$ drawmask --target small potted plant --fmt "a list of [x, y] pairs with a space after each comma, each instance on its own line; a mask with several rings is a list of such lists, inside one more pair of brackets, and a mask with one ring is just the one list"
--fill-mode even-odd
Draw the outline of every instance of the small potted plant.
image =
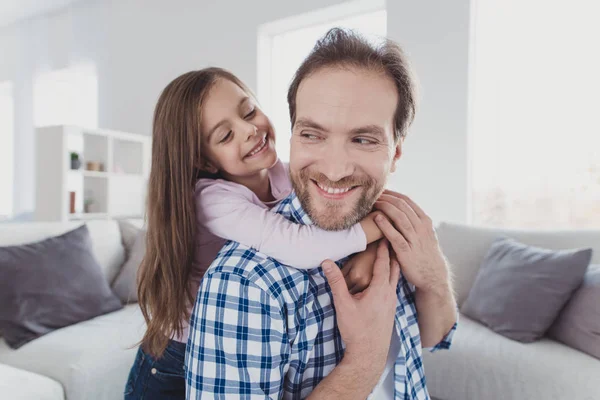
[[71, 169], [74, 170], [78, 170], [81, 166], [81, 161], [79, 157], [79, 154], [75, 152], [71, 152], [70, 154], [71, 160]]
[[94, 204], [94, 200], [91, 198], [86, 198], [84, 202], [84, 213], [89, 213], [93, 212], [93, 210], [92, 208]]

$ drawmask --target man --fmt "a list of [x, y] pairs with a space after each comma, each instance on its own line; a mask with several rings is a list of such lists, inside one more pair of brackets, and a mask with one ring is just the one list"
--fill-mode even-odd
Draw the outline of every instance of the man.
[[[395, 254], [390, 261], [386, 240], [378, 245], [372, 283], [362, 294], [350, 295], [337, 265], [327, 260], [321, 268], [303, 271], [282, 265], [250, 248], [233, 242], [226, 245], [204, 277], [192, 316], [186, 361], [187, 398], [256, 398], [365, 399], [371, 392], [374, 398], [429, 399], [421, 358], [422, 348], [448, 348], [456, 325], [456, 306], [452, 293], [447, 265], [441, 252], [429, 217], [410, 199], [402, 195], [384, 191], [385, 182], [402, 154], [402, 142], [415, 110], [414, 88], [405, 60], [399, 48], [389, 40], [380, 48], [374, 47], [358, 35], [334, 28], [319, 42], [298, 70], [288, 92], [292, 129], [290, 173], [295, 191], [273, 210], [297, 223], [317, 225], [325, 229], [344, 229], [358, 222], [374, 207], [388, 216], [377, 222]], [[398, 261], [403, 270], [400, 279]]]

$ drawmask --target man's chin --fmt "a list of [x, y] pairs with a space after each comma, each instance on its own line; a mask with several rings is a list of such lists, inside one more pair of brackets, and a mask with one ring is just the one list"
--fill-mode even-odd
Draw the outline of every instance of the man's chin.
[[292, 174], [292, 181], [294, 189], [303, 208], [315, 225], [324, 230], [336, 231], [348, 229], [360, 221], [369, 214], [375, 201], [382, 190], [382, 186], [367, 183], [358, 185], [351, 191], [341, 198], [329, 198], [321, 193], [315, 182], [308, 178], [303, 179]]
[[321, 209], [322, 208], [317, 209], [310, 207], [304, 211], [306, 211], [314, 224], [322, 229], [330, 231], [338, 231], [348, 229], [360, 221], [363, 218], [352, 210], [348, 211], [339, 209], [331, 209], [327, 208]]

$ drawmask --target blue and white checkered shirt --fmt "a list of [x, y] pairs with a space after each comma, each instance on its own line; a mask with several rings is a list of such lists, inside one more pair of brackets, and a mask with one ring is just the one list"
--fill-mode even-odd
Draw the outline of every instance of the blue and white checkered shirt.
[[[228, 242], [220, 252], [202, 280], [191, 318], [186, 357], [186, 398], [191, 399], [301, 399], [307, 397], [341, 360], [344, 353], [344, 345], [337, 327], [332, 295], [321, 267], [306, 271], [292, 268], [237, 242]], [[394, 369], [395, 399], [429, 399], [422, 360], [422, 350], [415, 303], [414, 287], [401, 276], [397, 291], [398, 299], [395, 328], [401, 343]], [[273, 210], [294, 222], [301, 224], [312, 224], [293, 192]], [[450, 347], [456, 324], [447, 336], [433, 350]]]

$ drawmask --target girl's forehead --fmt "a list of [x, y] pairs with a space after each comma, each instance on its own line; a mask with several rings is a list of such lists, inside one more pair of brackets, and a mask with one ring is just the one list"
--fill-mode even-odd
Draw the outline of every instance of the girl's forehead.
[[204, 107], [208, 108], [216, 106], [224, 106], [229, 105], [236, 108], [241, 99], [249, 96], [241, 87], [227, 79], [219, 78], [211, 87], [204, 102]]

